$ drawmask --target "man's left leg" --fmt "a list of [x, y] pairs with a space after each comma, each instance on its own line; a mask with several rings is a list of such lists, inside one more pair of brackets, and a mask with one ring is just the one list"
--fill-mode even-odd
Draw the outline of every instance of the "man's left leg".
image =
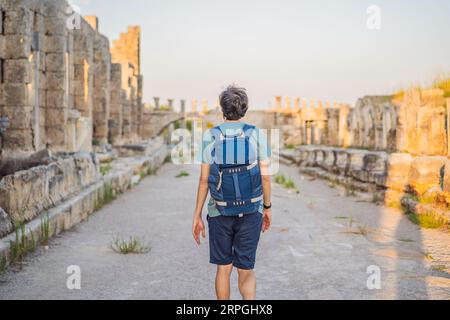
[[238, 269], [238, 286], [241, 294], [244, 300], [255, 300], [256, 294], [256, 278], [255, 274], [253, 270], [246, 270]]

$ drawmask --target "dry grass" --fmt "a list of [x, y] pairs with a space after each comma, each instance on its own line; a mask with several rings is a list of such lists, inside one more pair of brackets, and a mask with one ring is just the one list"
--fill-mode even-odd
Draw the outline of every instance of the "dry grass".
[[428, 213], [430, 214], [422, 214], [408, 213], [407, 215], [410, 221], [426, 229], [437, 229], [442, 228], [448, 226], [448, 220], [443, 217], [436, 214]]
[[450, 97], [450, 75], [446, 75], [448, 76], [440, 76], [436, 78], [433, 84], [433, 88], [440, 89], [444, 91], [444, 96], [446, 97]]

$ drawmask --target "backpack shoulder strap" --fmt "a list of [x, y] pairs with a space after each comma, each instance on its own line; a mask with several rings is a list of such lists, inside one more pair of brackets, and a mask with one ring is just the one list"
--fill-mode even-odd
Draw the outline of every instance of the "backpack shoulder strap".
[[211, 128], [210, 131], [212, 135], [216, 141], [217, 142], [221, 141], [221, 137], [223, 137], [224, 136], [222, 131], [220, 127], [221, 126], [216, 126], [218, 127]]
[[[210, 131], [214, 139], [214, 148], [212, 152], [213, 154], [213, 158], [215, 159], [214, 163], [216, 163], [219, 169], [219, 171], [221, 171], [223, 166], [226, 162], [226, 154], [227, 153], [223, 152], [224, 148], [224, 136], [223, 132], [220, 127], [221, 126], [216, 126], [218, 127], [211, 128]], [[222, 159], [218, 159], [217, 156], [218, 158], [217, 148], [219, 148], [223, 151], [218, 155], [222, 154]]]
[[256, 127], [252, 125], [246, 124], [245, 124], [243, 128], [244, 133], [247, 138], [250, 138], [255, 130], [256, 130]]

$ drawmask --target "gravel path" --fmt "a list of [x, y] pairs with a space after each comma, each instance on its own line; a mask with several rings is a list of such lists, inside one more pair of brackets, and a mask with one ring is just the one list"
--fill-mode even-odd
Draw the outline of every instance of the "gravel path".
[[[295, 168], [282, 167], [281, 171], [293, 178], [301, 193], [289, 192], [279, 186], [274, 186], [274, 225], [272, 231], [262, 237], [257, 263], [258, 299], [450, 299], [450, 234], [434, 230], [422, 230], [411, 223], [399, 212], [343, 196], [343, 190], [330, 188], [325, 181], [312, 181], [300, 175]], [[183, 167], [191, 175], [183, 178], [174, 178], [183, 168], [166, 165], [154, 176], [146, 178], [141, 184], [92, 216], [74, 229], [52, 240], [48, 250], [41, 249], [26, 260], [21, 270], [11, 270], [0, 277], [0, 299], [214, 299], [214, 266], [209, 265], [207, 242], [198, 249], [191, 238], [191, 220], [199, 168], [191, 166]], [[153, 249], [149, 253], [141, 255], [119, 255], [110, 249], [109, 245], [115, 234], [144, 237]], [[81, 290], [67, 289], [67, 266], [76, 265], [81, 268]], [[380, 270], [381, 290], [368, 290], [367, 284], [369, 266]], [[234, 272], [232, 298], [239, 299]]]

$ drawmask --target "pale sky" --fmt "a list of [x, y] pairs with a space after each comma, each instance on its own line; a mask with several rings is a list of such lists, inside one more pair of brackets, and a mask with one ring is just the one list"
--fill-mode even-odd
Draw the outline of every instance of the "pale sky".
[[[117, 39], [120, 32], [125, 31], [128, 25], [142, 25], [142, 72], [144, 76], [144, 101], [153, 102], [153, 96], [189, 100], [206, 98], [212, 106], [222, 89], [232, 83], [247, 88], [252, 108], [267, 108], [277, 95], [344, 102], [354, 104], [357, 98], [365, 95], [388, 94], [401, 88], [419, 84], [429, 84], [437, 75], [450, 73], [450, 0], [444, 0], [327, 0], [221, 0], [73, 0], [79, 7], [83, 15], [96, 14], [100, 20], [100, 31], [111, 39]], [[368, 15], [366, 11], [370, 5], [377, 5], [381, 10], [381, 30], [370, 30], [367, 26]]]

